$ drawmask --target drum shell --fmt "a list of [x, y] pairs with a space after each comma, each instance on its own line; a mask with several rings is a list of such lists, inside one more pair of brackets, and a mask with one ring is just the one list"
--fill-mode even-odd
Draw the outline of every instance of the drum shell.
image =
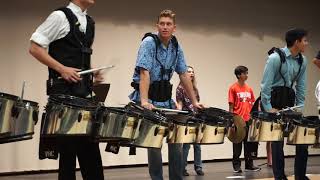
[[289, 133], [289, 135], [287, 139], [287, 144], [289, 145], [293, 145], [302, 144], [311, 145], [315, 144], [316, 140], [316, 129], [315, 127], [311, 127], [296, 125], [297, 124], [292, 124], [290, 125], [292, 129]]
[[88, 109], [67, 105], [49, 100], [49, 101], [46, 107], [46, 113], [41, 125], [41, 134], [43, 137], [48, 136], [48, 137], [59, 136], [93, 136], [93, 132], [96, 132], [96, 129], [99, 125], [95, 118], [95, 109]]
[[255, 118], [253, 118], [252, 121], [251, 125], [249, 127], [248, 138], [248, 142], [258, 142], [277, 141], [283, 141], [284, 136], [283, 135], [283, 128], [282, 124], [271, 121], [266, 121], [261, 119]]
[[146, 118], [142, 118], [139, 122], [138, 127], [134, 133], [134, 137], [132, 143], [131, 141], [131, 145], [138, 147], [149, 148], [160, 148], [162, 147], [163, 139], [166, 135], [168, 130], [168, 125], [166, 122], [162, 121], [157, 122]]
[[315, 143], [313, 147], [314, 148], [320, 148], [320, 128], [319, 126], [316, 130], [316, 138]]
[[38, 103], [26, 101], [25, 103], [25, 100], [22, 104], [18, 103], [15, 107], [17, 108], [18, 114], [16, 117], [12, 117], [12, 125], [13, 123], [12, 130], [10, 136], [15, 137], [24, 136], [32, 134], [34, 134], [34, 127], [37, 122], [38, 118], [39, 110]]
[[188, 122], [183, 124], [178, 124], [174, 122], [169, 125], [169, 134], [167, 140], [168, 143], [196, 143], [197, 134], [199, 124], [193, 124], [195, 123], [189, 124]]
[[100, 142], [107, 141], [131, 141], [138, 126], [140, 120], [139, 117], [129, 113], [119, 110], [115, 110], [109, 109], [107, 108], [103, 113], [103, 114], [99, 120], [100, 124], [100, 126], [98, 132], [97, 137]]
[[0, 93], [0, 137], [4, 137], [9, 135], [11, 131], [11, 123], [12, 123], [11, 119], [11, 115], [12, 109], [18, 98], [17, 96], [10, 95], [2, 93]]
[[206, 124], [201, 124], [199, 128], [198, 135], [197, 133], [196, 143], [201, 144], [223, 144], [224, 142], [224, 138], [226, 133], [226, 129], [224, 126], [220, 126], [216, 125], [215, 126]]

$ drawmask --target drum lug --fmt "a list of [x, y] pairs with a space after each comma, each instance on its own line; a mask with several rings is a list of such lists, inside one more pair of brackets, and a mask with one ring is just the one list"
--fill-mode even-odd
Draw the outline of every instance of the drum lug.
[[201, 128], [201, 132], [203, 133], [205, 131], [206, 127], [206, 125], [203, 125]]
[[226, 135], [228, 131], [227, 128], [224, 128], [224, 135]]
[[164, 137], [168, 136], [169, 132], [169, 129], [167, 128], [165, 128]]
[[185, 135], [187, 135], [188, 131], [188, 125], [185, 129]]
[[156, 127], [154, 132], [154, 136], [157, 136], [159, 132], [159, 127]]
[[215, 135], [217, 135], [218, 131], [218, 128], [215, 128], [215, 133], [214, 131]]
[[144, 124], [145, 123], [140, 123], [139, 129], [138, 127], [139, 133], [141, 131], [142, 127]]
[[290, 133], [292, 133], [294, 129], [294, 126], [291, 124], [289, 124], [288, 131]]
[[79, 124], [82, 119], [82, 114], [83, 113], [79, 112], [78, 116], [78, 120]]
[[136, 120], [135, 119], [133, 126], [134, 131], [136, 129], [138, 125], [138, 121]]
[[15, 106], [13, 106], [11, 110], [11, 116], [15, 118], [17, 118], [19, 115], [19, 109]]
[[169, 126], [169, 130], [172, 131], [174, 130], [174, 124], [171, 124], [170, 122]]
[[304, 131], [304, 136], [308, 135], [307, 134], [307, 128], [305, 128]]
[[59, 111], [58, 118], [61, 119], [62, 118], [64, 113], [64, 110], [61, 106], [61, 109]]
[[270, 127], [270, 131], [273, 131], [273, 122]]
[[261, 122], [260, 121], [256, 121], [255, 125], [257, 126], [255, 126], [257, 130], [258, 128], [259, 130]]
[[0, 102], [0, 112], [2, 107], [2, 102]]
[[38, 110], [34, 110], [32, 114], [33, 121], [35, 122], [35, 126], [37, 124], [38, 120], [39, 111]]
[[104, 113], [102, 116], [102, 119], [103, 123], [106, 123], [108, 115], [109, 114]]

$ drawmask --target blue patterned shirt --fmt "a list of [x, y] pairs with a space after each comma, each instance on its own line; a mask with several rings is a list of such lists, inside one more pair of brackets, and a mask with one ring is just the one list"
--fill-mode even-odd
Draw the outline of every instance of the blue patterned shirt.
[[[133, 80], [134, 82], [139, 83], [140, 81], [140, 69], [142, 68], [150, 72], [150, 84], [155, 81], [159, 81], [162, 79], [161, 72], [161, 65], [156, 59], [156, 45], [154, 39], [151, 37], [146, 37], [141, 43], [138, 53]], [[178, 46], [178, 51], [176, 56], [176, 48], [171, 40], [166, 48], [162, 43], [158, 48], [157, 55], [158, 59], [166, 69], [171, 69], [174, 73], [174, 71], [179, 74], [186, 73], [187, 69], [183, 52], [180, 46]], [[170, 108], [170, 107], [175, 108], [174, 102], [172, 99], [165, 102], [161, 102], [151, 101], [149, 98], [149, 102], [157, 107]], [[140, 95], [139, 91], [135, 90], [134, 92], [129, 95], [130, 100], [137, 102], [140, 102]], [[166, 73], [162, 80], [171, 80], [173, 73], [171, 74]]]

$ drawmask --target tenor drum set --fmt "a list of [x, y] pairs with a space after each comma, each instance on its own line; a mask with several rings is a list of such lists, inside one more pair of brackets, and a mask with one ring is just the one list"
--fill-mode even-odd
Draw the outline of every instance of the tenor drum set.
[[[320, 121], [318, 116], [309, 116], [305, 117], [289, 108], [282, 110], [278, 113], [258, 112], [252, 112], [250, 121], [247, 125], [242, 118], [222, 109], [212, 107], [201, 109], [194, 113], [183, 111], [168, 109], [157, 108], [153, 110], [147, 109], [133, 102], [128, 103], [123, 107], [106, 107], [100, 102], [90, 99], [85, 99], [68, 95], [57, 94], [49, 96], [47, 104], [42, 115], [40, 133], [41, 138], [57, 139], [67, 137], [87, 137], [97, 142], [106, 142], [124, 146], [146, 148], [161, 148], [165, 138], [168, 143], [183, 143], [209, 145], [210, 144], [222, 144], [227, 136], [231, 142], [239, 143], [248, 135], [248, 142], [284, 141], [284, 137], [287, 136], [287, 145], [293, 145], [304, 144], [319, 148]], [[0, 92], [0, 144], [31, 139], [34, 133], [34, 127], [38, 121], [39, 108], [38, 103], [23, 99], [24, 83], [21, 97]]]

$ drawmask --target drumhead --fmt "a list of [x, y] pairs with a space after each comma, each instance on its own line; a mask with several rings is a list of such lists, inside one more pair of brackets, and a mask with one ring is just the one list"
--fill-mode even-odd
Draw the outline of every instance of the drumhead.
[[86, 109], [93, 109], [97, 108], [98, 104], [97, 102], [91, 101], [86, 99], [73, 96], [67, 95], [53, 95], [49, 96], [49, 102], [52, 102], [66, 105], [70, 106], [75, 107]]
[[292, 122], [293, 124], [305, 127], [314, 128], [320, 127], [320, 121], [318, 117], [319, 116], [305, 116], [307, 117], [303, 117], [299, 119], [293, 119]]
[[259, 111], [255, 111], [251, 113], [252, 118], [260, 119], [261, 120], [265, 121], [274, 122], [282, 118], [280, 117], [282, 116], [275, 114], [277, 113], [271, 113]]
[[14, 101], [18, 100], [20, 98], [17, 96], [13, 95], [0, 92], [0, 98], [13, 100]]
[[125, 108], [127, 109], [129, 113], [135, 114], [138, 115], [143, 118], [151, 121], [157, 124], [162, 123], [166, 123], [167, 119], [162, 115], [158, 113], [151, 110], [145, 108], [137, 104], [133, 103], [129, 103]]
[[211, 107], [208, 108], [200, 109], [196, 116], [198, 118], [204, 121], [205, 122], [209, 123], [212, 125], [216, 125], [221, 123], [222, 122], [232, 121], [233, 119], [233, 114], [225, 110], [217, 108]]
[[193, 116], [189, 115], [180, 114], [176, 113], [169, 113], [165, 115], [168, 120], [174, 122], [172, 123], [177, 124], [185, 126], [196, 126], [198, 122]]
[[303, 114], [300, 112], [290, 111], [286, 111], [282, 113], [281, 114], [283, 118], [292, 119], [296, 119], [298, 120], [302, 118]]
[[130, 110], [125, 107], [106, 107], [106, 109], [108, 112], [112, 112], [120, 114], [128, 114], [128, 115], [137, 117], [141, 114], [139, 114], [135, 112], [130, 111]]

